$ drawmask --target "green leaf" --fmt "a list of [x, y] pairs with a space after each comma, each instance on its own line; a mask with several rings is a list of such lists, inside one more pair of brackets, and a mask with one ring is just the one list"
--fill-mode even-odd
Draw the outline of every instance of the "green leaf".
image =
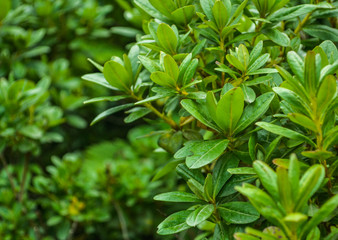
[[257, 179], [257, 175], [253, 175], [249, 174], [251, 175], [235, 175], [231, 177], [229, 181], [227, 181], [227, 185], [226, 183], [221, 191], [220, 190], [219, 196], [221, 197], [225, 197], [237, 192], [236, 191], [235, 189], [237, 186], [241, 186], [244, 183], [250, 183]]
[[258, 97], [254, 103], [247, 106], [244, 110], [244, 112], [237, 124], [237, 125], [234, 131], [234, 134], [237, 134], [244, 130], [263, 115], [268, 109], [270, 104], [273, 99], [275, 95], [273, 93], [269, 92]]
[[267, 74], [279, 72], [275, 69], [271, 68], [263, 68], [261, 69], [257, 69], [259, 70], [252, 71], [246, 74], [248, 75], [252, 75]]
[[246, 6], [248, 2], [248, 0], [244, 0], [238, 7], [234, 13], [231, 17], [230, 22], [232, 22], [238, 18], [242, 13], [242, 12]]
[[289, 129], [276, 125], [265, 122], [257, 122], [256, 125], [266, 130], [275, 134], [283, 136], [291, 139], [303, 141], [307, 142], [311, 145], [315, 147], [316, 145], [311, 139], [299, 133]]
[[319, 224], [328, 216], [338, 207], [338, 195], [335, 195], [335, 196], [329, 199], [313, 216], [305, 225], [306, 226], [302, 227], [300, 236], [305, 236], [314, 228]]
[[214, 190], [213, 193], [213, 198], [215, 199], [221, 190], [222, 188], [229, 179], [231, 177], [231, 173], [228, 172], [227, 169], [232, 168], [234, 168], [238, 166], [240, 160], [233, 154], [228, 152], [220, 158], [217, 161], [214, 168], [212, 177]]
[[[291, 189], [292, 182], [289, 182], [288, 173], [286, 169], [282, 167], [278, 167], [277, 170], [277, 178], [279, 194], [279, 200], [281, 204], [284, 208], [287, 213], [289, 213], [293, 211], [294, 203], [291, 198], [292, 194]], [[295, 216], [293, 215], [291, 216], [289, 215], [283, 220], [288, 221], [294, 221]]]
[[224, 25], [225, 27], [229, 19], [228, 12], [222, 1], [218, 0], [216, 0], [216, 1], [212, 9], [212, 11], [215, 21], [217, 25], [219, 30], [223, 29]]
[[186, 211], [175, 212], [177, 213], [172, 214], [159, 224], [157, 233], [160, 235], [168, 235], [180, 232], [190, 228], [190, 227], [186, 222], [187, 217], [191, 214], [192, 211], [188, 210], [184, 210]]
[[[245, 229], [246, 233], [251, 234], [251, 235], [243, 235], [243, 240], [254, 240], [258, 239], [271, 240], [286, 240], [286, 238], [281, 238], [281, 234], [285, 235], [283, 233], [283, 232], [280, 234], [276, 233], [276, 230], [274, 229], [273, 228], [272, 233], [277, 235], [278, 237], [278, 238], [273, 236], [269, 233], [268, 235], [265, 231], [263, 232], [262, 232], [258, 230], [253, 229], [249, 227], [248, 227]], [[253, 237], [251, 238], [252, 235], [256, 236], [260, 238]], [[246, 237], [249, 236], [250, 236], [250, 238]], [[280, 229], [277, 230], [281, 231]]]
[[89, 58], [87, 60], [101, 72], [103, 72], [103, 66], [100, 64]]
[[216, 113], [217, 117], [217, 123], [220, 128], [225, 131], [231, 135], [237, 124], [243, 112], [244, 104], [244, 96], [243, 92], [241, 88], [233, 88], [223, 95], [217, 105]]
[[266, 29], [264, 32], [265, 35], [274, 42], [279, 45], [282, 46], [286, 47], [290, 45], [290, 40], [288, 36], [284, 33], [280, 32], [279, 30], [270, 28], [271, 29]]
[[264, 54], [257, 59], [252, 63], [248, 69], [248, 73], [253, 72], [265, 65], [265, 64], [269, 59], [270, 55], [267, 53], [265, 54]]
[[250, 57], [249, 66], [253, 64], [260, 55], [263, 49], [263, 41], [259, 41], [255, 46], [250, 53]]
[[256, 97], [256, 95], [253, 89], [243, 84], [242, 86], [241, 84], [241, 88], [244, 94], [245, 100], [245, 102], [251, 103], [255, 101]]
[[301, 82], [304, 82], [304, 62], [296, 52], [292, 51], [289, 51], [287, 55], [287, 60], [289, 65], [293, 72], [298, 78]]
[[180, 160], [173, 160], [167, 163], [165, 166], [158, 170], [152, 180], [153, 181], [155, 181], [170, 173], [181, 163], [182, 163], [182, 160], [178, 159]]
[[282, 136], [280, 136], [276, 138], [271, 142], [266, 150], [265, 158], [265, 162], [269, 163], [270, 161], [271, 156], [273, 152], [276, 148], [282, 138]]
[[285, 100], [290, 104], [294, 111], [307, 115], [311, 116], [311, 108], [304, 102], [302, 98], [294, 92], [288, 89], [281, 87], [274, 87], [273, 90], [275, 92], [281, 97]]
[[178, 40], [175, 33], [172, 28], [168, 25], [164, 23], [161, 23], [158, 27], [157, 31], [157, 35], [159, 43], [168, 53], [175, 54], [178, 44]]
[[152, 112], [150, 109], [143, 107], [137, 107], [127, 111], [126, 113], [130, 113], [124, 120], [125, 123], [130, 123], [135, 121], [143, 117]]
[[338, 52], [337, 48], [333, 42], [328, 40], [324, 41], [319, 45], [323, 50], [328, 58], [329, 64], [333, 64], [338, 58]]
[[278, 71], [281, 76], [286, 80], [288, 84], [290, 84], [295, 91], [301, 98], [302, 99], [306, 101], [309, 100], [309, 97], [307, 92], [301, 83], [288, 72], [284, 69], [276, 65], [275, 67]]
[[186, 71], [191, 62], [192, 58], [192, 54], [190, 52], [184, 59], [179, 67], [179, 73], [178, 82], [181, 83], [183, 82], [183, 78]]
[[134, 106], [134, 104], [133, 103], [129, 103], [131, 104], [120, 105], [109, 109], [103, 112], [96, 117], [95, 118], [91, 123], [90, 125], [92, 126], [93, 125], [99, 121], [103, 119], [112, 114], [117, 112], [128, 108]]
[[256, 175], [256, 173], [253, 168], [249, 167], [240, 167], [238, 168], [229, 168], [227, 171], [232, 174], [249, 175]]
[[194, 155], [192, 156], [188, 156], [186, 159], [186, 163], [188, 167], [193, 169], [202, 167], [210, 163], [216, 159], [223, 153], [227, 146], [229, 142], [229, 140], [225, 139], [219, 139], [221, 140], [217, 140], [205, 141], [197, 146], [199, 147], [194, 148], [189, 150], [192, 151]]
[[95, 83], [104, 87], [108, 88], [112, 90], [119, 90], [118, 88], [114, 87], [113, 87], [107, 82], [102, 73], [94, 73], [90, 74], [86, 74], [81, 77], [84, 80]]
[[166, 73], [157, 71], [158, 72], [154, 72], [150, 75], [150, 79], [157, 84], [163, 86], [167, 87], [174, 88], [176, 87], [176, 83], [175, 79], [174, 79]]
[[169, 192], [165, 193], [159, 194], [154, 197], [154, 200], [160, 201], [171, 202], [201, 202], [201, 200], [193, 194], [184, 192]]
[[244, 67], [245, 70], [247, 70], [249, 65], [249, 57], [250, 57], [247, 49], [245, 45], [244, 44], [240, 44], [237, 50], [237, 54], [238, 58]]
[[299, 113], [289, 113], [287, 116], [290, 120], [306, 128], [311, 130], [312, 131], [317, 132], [317, 129], [315, 123], [311, 119], [304, 115]]
[[222, 204], [217, 207], [217, 209], [224, 220], [230, 223], [237, 224], [245, 224], [250, 223], [255, 221], [259, 218], [259, 214], [256, 210], [250, 203], [246, 202], [230, 202], [228, 203]]
[[212, 175], [211, 173], [208, 173], [206, 178], [205, 181], [203, 188], [204, 195], [204, 199], [208, 202], [213, 202], [216, 200], [213, 197], [213, 188], [214, 190], [213, 186]]
[[300, 182], [299, 192], [298, 197], [294, 211], [300, 211], [307, 202], [312, 195], [318, 190], [322, 183], [324, 179], [325, 175], [325, 170], [323, 166], [318, 164], [310, 167], [305, 173], [301, 179]]
[[260, 211], [264, 208], [270, 208], [275, 210], [279, 210], [278, 209], [273, 199], [266, 193], [262, 190], [255, 186], [245, 183], [241, 186], [243, 187], [236, 186], [235, 189], [243, 195], [249, 198], [250, 201], [256, 209]]
[[271, 76], [263, 76], [261, 77], [256, 78], [253, 80], [247, 81], [244, 83], [246, 87], [247, 86], [252, 86], [256, 85], [269, 81], [270, 81], [274, 78]]
[[171, 17], [171, 12], [175, 10], [175, 6], [173, 2], [171, 1], [162, 1], [152, 0], [148, 0], [151, 4], [154, 7], [160, 12], [164, 15], [169, 18]]
[[161, 71], [161, 69], [158, 63], [155, 61], [147, 57], [141, 55], [137, 57], [139, 58], [138, 59], [142, 62], [140, 63], [151, 73], [158, 71]]
[[3, 0], [1, 5], [0, 12], [0, 21], [2, 21], [6, 16], [9, 11], [10, 11], [11, 7], [11, 2], [12, 4], [11, 0]]
[[98, 102], [107, 101], [113, 102], [123, 99], [130, 97], [127, 95], [118, 95], [116, 96], [109, 96], [93, 98], [85, 101], [84, 100], [84, 104], [86, 104]]
[[334, 156], [335, 155], [331, 152], [327, 151], [314, 150], [316, 151], [304, 151], [301, 153], [302, 155], [307, 157], [308, 158], [319, 160], [324, 160]]
[[316, 56], [315, 52], [311, 51], [309, 51], [306, 56], [305, 58], [305, 62], [304, 81], [305, 88], [309, 93], [311, 97], [314, 97], [317, 91], [317, 88], [319, 79], [317, 79], [316, 74], [316, 59], [315, 61]]
[[200, 170], [194, 169], [189, 169], [184, 163], [180, 163], [182, 164], [177, 165], [176, 170], [179, 175], [186, 181], [190, 180], [188, 179], [193, 179], [199, 183], [199, 184], [203, 184], [205, 180], [203, 175]]
[[274, 198], [277, 202], [279, 198], [277, 180], [277, 176], [275, 172], [265, 163], [261, 161], [256, 161], [253, 163], [253, 167], [259, 178], [261, 182], [264, 187], [273, 198]]
[[217, 126], [212, 123], [211, 124], [211, 119], [206, 115], [201, 112], [199, 106], [193, 101], [189, 99], [185, 99], [181, 101], [181, 104], [185, 110], [187, 110], [189, 113], [203, 124], [206, 126], [216, 130], [220, 129]]
[[292, 154], [290, 157], [289, 165], [288, 178], [289, 182], [292, 183], [290, 187], [291, 187], [291, 196], [288, 197], [292, 199], [292, 202], [296, 202], [298, 195], [299, 187], [300, 169], [300, 165], [297, 158], [295, 154]]
[[43, 135], [44, 133], [42, 129], [35, 125], [29, 125], [25, 126], [24, 125], [21, 129], [20, 127], [19, 133], [26, 137], [33, 139], [40, 139]]
[[245, 72], [246, 70], [244, 66], [239, 59], [234, 56], [230, 54], [227, 54], [226, 56], [226, 60], [227, 59], [229, 63], [242, 72]]
[[189, 6], [184, 6], [180, 8], [177, 9], [171, 13], [172, 17], [177, 24], [180, 25], [186, 25], [190, 23], [195, 13], [195, 7], [192, 5], [187, 5]]
[[202, 39], [204, 40], [199, 41], [196, 45], [192, 50], [191, 52], [192, 56], [193, 57], [194, 57], [199, 54], [200, 54], [205, 45], [207, 41], [207, 39]]
[[216, 20], [214, 19], [212, 9], [214, 5], [214, 1], [212, 0], [200, 0], [200, 3], [203, 10], [206, 16], [207, 16], [209, 20], [214, 21]]
[[267, 19], [267, 20], [276, 22], [280, 22], [284, 20], [297, 19], [297, 17], [305, 14], [309, 13], [318, 7], [319, 6], [317, 6], [313, 4], [303, 4], [296, 6], [287, 8], [283, 8], [270, 15]]
[[145, 11], [148, 14], [158, 19], [166, 21], [170, 20], [164, 15], [165, 14], [159, 12], [156, 8], [154, 8], [152, 4], [149, 3], [149, 0], [134, 0], [135, 4]]
[[217, 105], [217, 101], [215, 97], [213, 92], [211, 91], [210, 90], [207, 94], [206, 101], [207, 108], [212, 119], [216, 120], [217, 118], [216, 111]]
[[333, 28], [323, 24], [324, 25], [309, 25], [303, 28], [303, 31], [308, 34], [314, 37], [318, 38], [322, 40], [330, 40], [334, 42], [338, 42], [338, 30], [335, 28]]
[[175, 80], [175, 82], [177, 81], [179, 74], [179, 69], [175, 60], [169, 55], [165, 55], [163, 59], [164, 66], [165, 70], [165, 72]]
[[318, 110], [320, 111], [322, 119], [325, 115], [326, 111], [328, 108], [333, 99], [336, 94], [337, 91], [336, 86], [336, 78], [333, 76], [327, 76], [322, 82], [318, 90], [317, 95], [317, 102]]
[[191, 191], [198, 197], [203, 200], [205, 200], [204, 195], [204, 191], [203, 187], [200, 183], [193, 179], [189, 179], [187, 182], [187, 184]]
[[129, 91], [132, 84], [132, 79], [130, 79], [129, 75], [124, 66], [123, 66], [119, 63], [111, 60], [111, 61], [106, 62], [104, 65], [103, 74], [108, 83], [112, 86], [120, 90], [128, 92]]
[[188, 225], [193, 227], [196, 226], [204, 221], [209, 218], [212, 214], [214, 210], [214, 206], [212, 204], [208, 204], [199, 207], [195, 210], [187, 217], [186, 222]]
[[196, 72], [196, 70], [198, 66], [198, 59], [193, 59], [187, 68], [184, 74], [182, 84], [184, 86], [190, 83], [190, 81], [191, 83]]

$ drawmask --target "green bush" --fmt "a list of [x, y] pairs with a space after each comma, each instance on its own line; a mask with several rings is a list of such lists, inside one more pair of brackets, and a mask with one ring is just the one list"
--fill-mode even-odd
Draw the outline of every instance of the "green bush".
[[[52, 164], [46, 167], [46, 172], [38, 165], [32, 162], [27, 168], [24, 186], [22, 189], [22, 165], [9, 165], [0, 172], [0, 189], [2, 197], [0, 211], [0, 235], [1, 239], [122, 239], [127, 236], [131, 239], [151, 238], [161, 217], [154, 214], [154, 207], [160, 208], [160, 204], [154, 205], [152, 199], [153, 195], [169, 188], [175, 184], [175, 178], [171, 177], [164, 183], [160, 181], [152, 181], [153, 173], [168, 157], [165, 152], [153, 153], [156, 146], [156, 137], [134, 140], [154, 129], [147, 127], [139, 127], [129, 131], [128, 140], [117, 140], [110, 142], [103, 142], [88, 147], [86, 151], [69, 153], [60, 158], [52, 156]], [[135, 224], [139, 227], [134, 229]]]
[[[174, 157], [155, 175], [156, 180], [175, 170], [186, 182], [186, 188], [179, 191], [162, 193], [154, 197], [158, 201], [191, 203], [186, 207], [173, 213], [159, 225], [157, 233], [161, 235], [175, 234], [180, 239], [334, 239], [338, 236], [336, 208], [338, 204], [336, 179], [337, 173], [337, 86], [338, 52], [336, 46], [338, 41], [337, 22], [337, 2], [270, 0], [237, 1], [233, 0], [164, 0], [134, 0], [136, 4], [154, 18], [142, 25], [145, 35], [137, 35], [137, 41], [122, 58], [114, 56], [102, 66], [94, 64], [100, 72], [84, 75], [84, 79], [106, 87], [114, 92], [114, 96], [105, 96], [92, 99], [88, 103], [105, 101], [118, 102], [115, 106], [101, 113], [93, 120], [93, 124], [114, 113], [125, 110], [128, 115], [125, 119], [126, 124], [146, 116], [150, 124], [161, 119], [170, 129], [161, 135], [157, 144]], [[199, 228], [198, 235], [186, 230], [193, 227]]]
[[[151, 238], [161, 217], [154, 214], [153, 195], [162, 191], [166, 191], [175, 184], [175, 177], [165, 182], [152, 180], [154, 171], [162, 164], [167, 157], [166, 153], [152, 153], [157, 146], [154, 137], [141, 139], [136, 142], [136, 138], [162, 126], [147, 128], [136, 128], [129, 132], [129, 140], [112, 140], [112, 138], [128, 132], [128, 128], [122, 129], [117, 126], [108, 132], [102, 126], [85, 134], [73, 128], [85, 128], [88, 120], [107, 105], [83, 109], [83, 102], [90, 96], [108, 93], [104, 88], [87, 88], [88, 84], [80, 79], [81, 75], [93, 69], [87, 58], [92, 58], [101, 63], [109, 59], [111, 54], [122, 55], [125, 47], [141, 28], [143, 19], [149, 18], [145, 13], [138, 9], [129, 1], [120, 0], [115, 2], [89, 0], [81, 1], [53, 0], [2, 0], [0, 12], [0, 158], [2, 167], [0, 174], [0, 239], [122, 239], [125, 235], [132, 239]], [[50, 159], [55, 153], [63, 158], [54, 156]], [[132, 227], [138, 225], [137, 230]], [[159, 202], [156, 207], [161, 207]]]

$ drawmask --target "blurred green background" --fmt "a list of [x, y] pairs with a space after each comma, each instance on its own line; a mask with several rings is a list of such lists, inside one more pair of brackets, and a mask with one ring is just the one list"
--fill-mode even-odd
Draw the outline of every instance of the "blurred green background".
[[169, 157], [164, 151], [157, 151], [157, 136], [140, 137], [150, 132], [161, 130], [163, 126], [154, 124], [152, 128], [143, 126], [143, 121], [138, 121], [126, 126], [123, 121], [123, 114], [110, 117], [98, 124], [90, 127], [88, 123], [99, 113], [107, 108], [106, 103], [91, 105], [83, 105], [84, 101], [95, 96], [112, 95], [105, 89], [82, 80], [80, 76], [95, 70], [88, 58], [102, 64], [112, 56], [122, 56], [141, 31], [143, 21], [150, 17], [127, 0], [1, 0], [0, 15], [0, 158], [1, 162], [0, 183], [0, 239], [7, 240], [15, 239], [22, 240], [41, 239], [45, 240], [96, 239], [172, 239], [156, 236], [156, 226], [164, 217], [168, 207], [152, 201], [152, 197], [159, 192], [169, 191], [178, 182], [174, 175], [164, 181], [151, 181], [157, 169], [168, 161]]

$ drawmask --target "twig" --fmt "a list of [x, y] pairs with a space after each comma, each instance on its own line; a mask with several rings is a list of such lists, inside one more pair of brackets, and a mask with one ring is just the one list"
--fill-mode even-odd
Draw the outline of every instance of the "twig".
[[67, 240], [69, 240], [73, 239], [73, 236], [77, 228], [78, 224], [79, 223], [75, 221], [73, 222], [68, 234]]
[[23, 171], [22, 180], [20, 186], [20, 190], [19, 194], [18, 199], [21, 204], [22, 201], [24, 192], [25, 184], [27, 176], [28, 169], [29, 163], [29, 154], [28, 152], [25, 156], [24, 161], [24, 167]]
[[16, 194], [16, 190], [14, 182], [14, 178], [12, 174], [9, 172], [8, 167], [8, 166], [4, 157], [3, 154], [0, 154], [0, 159], [4, 167], [4, 169], [8, 177], [12, 190], [15, 196]]
[[114, 201], [114, 206], [118, 215], [119, 220], [122, 233], [123, 237], [124, 240], [130, 240], [129, 237], [127, 226], [122, 210], [118, 202]]

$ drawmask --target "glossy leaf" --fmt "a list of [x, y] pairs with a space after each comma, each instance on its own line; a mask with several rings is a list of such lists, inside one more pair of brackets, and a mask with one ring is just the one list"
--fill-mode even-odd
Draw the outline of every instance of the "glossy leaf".
[[309, 138], [299, 133], [289, 129], [281, 127], [280, 126], [264, 122], [257, 122], [256, 125], [263, 128], [264, 129], [275, 134], [283, 136], [291, 139], [303, 141], [308, 142], [310, 145], [315, 146], [315, 143]]
[[200, 202], [202, 201], [193, 194], [184, 192], [167, 192], [169, 193], [164, 193], [156, 195], [154, 198], [154, 200], [160, 201], [171, 202]]
[[217, 105], [216, 113], [217, 117], [217, 123], [219, 127], [228, 133], [232, 134], [232, 132], [235, 128], [242, 114], [244, 105], [244, 96], [243, 91], [239, 88], [233, 88], [225, 94], [224, 94], [220, 100]]
[[188, 217], [191, 213], [193, 211], [187, 210], [186, 211], [182, 211], [172, 214], [168, 217], [162, 222], [158, 225], [158, 229], [157, 233], [161, 235], [167, 235], [177, 233], [185, 230], [191, 227], [186, 223], [187, 216]]
[[244, 130], [263, 115], [268, 109], [270, 104], [274, 97], [274, 94], [270, 92], [271, 93], [266, 93], [258, 97], [255, 102], [247, 106], [244, 110], [244, 112], [239, 120], [233, 134], [237, 134]]
[[250, 223], [255, 221], [259, 218], [259, 214], [256, 210], [250, 203], [246, 202], [230, 202], [228, 203], [222, 204], [217, 207], [217, 209], [224, 220], [230, 223], [237, 224], [245, 224]]
[[112, 86], [119, 89], [119, 90], [126, 91], [128, 92], [132, 84], [132, 80], [129, 75], [125, 68], [119, 63], [114, 61], [109, 61], [105, 63], [103, 71], [104, 76], [108, 83]]
[[199, 207], [195, 210], [187, 217], [186, 222], [189, 226], [193, 226], [193, 227], [199, 224], [204, 221], [210, 217], [214, 210], [214, 206], [211, 204], [206, 204], [208, 205], [203, 205]]
[[261, 161], [256, 161], [253, 163], [253, 167], [259, 178], [261, 182], [264, 187], [269, 193], [276, 201], [279, 199], [278, 189], [277, 180], [277, 176], [275, 172], [265, 163]]
[[238, 166], [240, 160], [233, 154], [231, 153], [227, 153], [218, 159], [215, 165], [212, 177], [214, 190], [213, 193], [213, 198], [215, 199], [222, 188], [224, 186], [231, 176], [231, 173], [227, 171], [227, 169], [232, 168], [234, 168]]
[[198, 146], [198, 148], [193, 149], [189, 150], [195, 154], [192, 156], [188, 156], [186, 159], [186, 163], [188, 167], [193, 169], [195, 168], [199, 168], [206, 165], [210, 163], [220, 156], [223, 153], [227, 146], [230, 140], [224, 139], [220, 140], [206, 141]]
[[178, 40], [172, 28], [168, 25], [164, 23], [161, 23], [158, 27], [157, 31], [157, 35], [159, 43], [167, 52], [172, 54], [176, 53], [176, 51], [178, 44]]

